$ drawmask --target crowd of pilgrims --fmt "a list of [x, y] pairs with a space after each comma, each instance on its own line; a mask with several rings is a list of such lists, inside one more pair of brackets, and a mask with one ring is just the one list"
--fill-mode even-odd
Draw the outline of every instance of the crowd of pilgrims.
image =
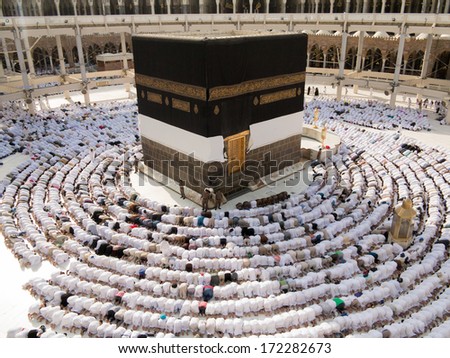
[[329, 125], [335, 122], [344, 122], [382, 130], [389, 129], [405, 129], [415, 131], [430, 130], [430, 126], [426, 112], [411, 108], [403, 107], [399, 106], [392, 108], [387, 104], [375, 100], [353, 99], [348, 99], [339, 101], [331, 97], [322, 96], [314, 97], [305, 107], [304, 115], [305, 123], [311, 124], [314, 118], [314, 112], [317, 107], [319, 110], [319, 120], [317, 124], [324, 125]]
[[[29, 309], [29, 317], [38, 328], [11, 328], [10, 336], [23, 337], [176, 337], [181, 336], [220, 337], [265, 336], [288, 337], [450, 337], [450, 261], [448, 255], [450, 235], [450, 159], [449, 150], [422, 144], [392, 131], [372, 131], [340, 121], [330, 121], [327, 127], [342, 138], [338, 153], [326, 161], [313, 163], [314, 181], [304, 192], [284, 194], [278, 202], [252, 201], [243, 209], [202, 211], [198, 206], [167, 205], [142, 196], [131, 186], [130, 179], [136, 162], [142, 159], [138, 133], [135, 102], [118, 102], [87, 107], [77, 104], [39, 113], [33, 116], [10, 105], [4, 108], [1, 119], [0, 148], [2, 158], [18, 151], [30, 156], [7, 175], [0, 184], [0, 224], [5, 243], [24, 267], [38, 268], [46, 259], [56, 267], [49, 280], [41, 277], [30, 280], [24, 286], [37, 300]], [[414, 223], [414, 242], [406, 249], [387, 241], [394, 206], [404, 198], [410, 198], [417, 213]], [[407, 111], [395, 111], [386, 129], [395, 122], [412, 125]], [[321, 107], [321, 117], [338, 108], [348, 110], [352, 105]], [[426, 122], [415, 119], [415, 128], [426, 128]]]

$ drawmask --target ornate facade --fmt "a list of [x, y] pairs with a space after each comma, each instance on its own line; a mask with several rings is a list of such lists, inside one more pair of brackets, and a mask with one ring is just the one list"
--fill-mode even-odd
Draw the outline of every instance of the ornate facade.
[[177, 14], [202, 13], [332, 13], [448, 13], [450, 8], [450, 0], [349, 0], [2, 0], [2, 6], [3, 16], [46, 16], [97, 15], [130, 14]]

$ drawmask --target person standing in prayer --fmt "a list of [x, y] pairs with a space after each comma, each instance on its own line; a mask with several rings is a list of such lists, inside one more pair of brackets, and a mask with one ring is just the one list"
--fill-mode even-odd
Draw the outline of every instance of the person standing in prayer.
[[211, 194], [209, 190], [208, 189], [204, 189], [204, 192], [202, 194], [202, 198], [201, 196], [202, 202], [202, 210], [207, 211], [209, 206], [208, 204], [210, 197], [211, 199]]
[[179, 182], [180, 194], [182, 199], [183, 199], [187, 198], [185, 196], [185, 187], [184, 189], [185, 184], [183, 180], [180, 180]]
[[216, 192], [215, 209], [221, 209], [221, 207], [222, 203], [226, 200], [223, 199], [225, 199], [224, 195], [220, 189]]
[[321, 133], [322, 147], [323, 148], [325, 148], [325, 141], [327, 134], [327, 128], [325, 125], [322, 129]]

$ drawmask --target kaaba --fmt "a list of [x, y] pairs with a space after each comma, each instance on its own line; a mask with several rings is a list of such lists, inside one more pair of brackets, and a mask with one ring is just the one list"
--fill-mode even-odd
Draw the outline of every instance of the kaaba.
[[301, 161], [300, 145], [303, 120], [304, 90], [307, 47], [307, 36], [299, 33], [282, 33], [233, 31], [225, 33], [199, 34], [184, 33], [179, 34], [140, 35], [132, 37], [135, 66], [135, 77], [138, 101], [139, 125], [145, 164], [150, 168], [176, 181], [184, 181], [186, 186], [200, 193], [207, 187], [221, 190], [225, 194], [236, 193], [260, 178]]

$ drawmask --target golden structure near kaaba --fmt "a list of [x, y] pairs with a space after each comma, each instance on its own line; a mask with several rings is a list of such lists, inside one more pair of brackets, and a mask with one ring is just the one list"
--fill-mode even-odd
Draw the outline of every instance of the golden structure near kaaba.
[[397, 243], [405, 249], [411, 245], [413, 238], [414, 219], [416, 216], [416, 210], [412, 206], [412, 201], [407, 197], [403, 202], [395, 207], [394, 212], [391, 228], [389, 234], [389, 241], [392, 243]]

